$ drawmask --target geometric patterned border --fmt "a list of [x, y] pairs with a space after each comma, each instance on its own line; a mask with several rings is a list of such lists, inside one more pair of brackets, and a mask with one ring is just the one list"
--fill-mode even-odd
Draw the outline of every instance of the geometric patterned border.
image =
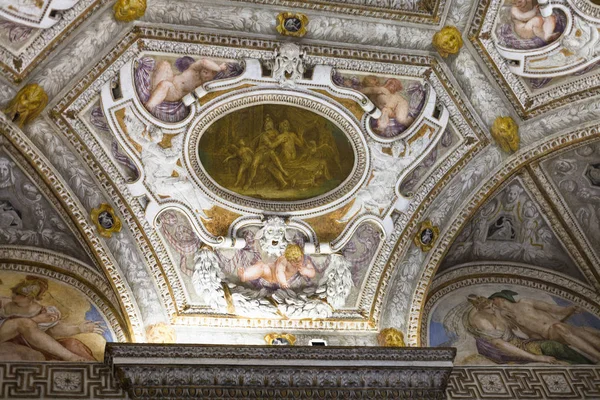
[[0, 363], [0, 398], [5, 399], [127, 399], [127, 394], [117, 386], [109, 367], [99, 363], [76, 364], [64, 363]]
[[506, 399], [600, 399], [600, 367], [491, 367], [487, 368], [479, 367], [455, 367], [451, 373], [446, 393], [449, 399], [491, 399], [495, 400]]

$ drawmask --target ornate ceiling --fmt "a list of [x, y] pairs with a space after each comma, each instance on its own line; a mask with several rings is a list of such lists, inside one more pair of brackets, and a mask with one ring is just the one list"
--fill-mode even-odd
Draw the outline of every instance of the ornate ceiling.
[[13, 5], [0, 3], [0, 106], [7, 111], [1, 115], [0, 168], [0, 242], [2, 270], [44, 276], [76, 287], [100, 310], [115, 341], [176, 341], [182, 343], [261, 344], [267, 332], [292, 332], [300, 345], [319, 337], [334, 345], [375, 345], [378, 331], [391, 326], [403, 332], [408, 346], [429, 345], [428, 332], [438, 301], [468, 285], [521, 285], [525, 291], [543, 288], [597, 316], [600, 285], [600, 154], [598, 80], [600, 7], [586, 0], [526, 1], [491, 0], [313, 1], [189, 1], [19, 0]]

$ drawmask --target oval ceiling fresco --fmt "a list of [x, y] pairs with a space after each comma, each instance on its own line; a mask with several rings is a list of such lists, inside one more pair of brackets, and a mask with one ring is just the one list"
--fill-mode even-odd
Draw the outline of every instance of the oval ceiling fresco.
[[348, 138], [334, 123], [311, 111], [292, 106], [277, 104], [262, 104], [245, 108], [226, 115], [213, 123], [200, 138], [198, 152], [199, 158], [207, 174], [222, 187], [238, 194], [259, 199], [281, 201], [294, 201], [316, 197], [333, 190], [345, 181], [352, 171], [354, 164], [354, 153]]

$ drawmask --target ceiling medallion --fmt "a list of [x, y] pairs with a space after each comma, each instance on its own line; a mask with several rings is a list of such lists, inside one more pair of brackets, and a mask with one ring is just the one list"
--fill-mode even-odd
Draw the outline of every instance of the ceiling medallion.
[[420, 248], [424, 253], [432, 249], [436, 241], [439, 236], [439, 229], [437, 226], [433, 226], [431, 220], [426, 220], [421, 223], [419, 227], [418, 231], [414, 238], [414, 242], [416, 246]]
[[91, 218], [93, 222], [96, 226], [99, 233], [103, 236], [108, 238], [112, 237], [112, 234], [120, 232], [122, 228], [122, 224], [120, 219], [115, 213], [111, 206], [105, 203], [103, 203], [97, 208], [92, 209], [91, 214]]
[[282, 35], [286, 36], [301, 37], [305, 36], [307, 32], [306, 28], [308, 24], [308, 17], [304, 14], [300, 13], [282, 12], [277, 17], [278, 24], [276, 28], [278, 32]]

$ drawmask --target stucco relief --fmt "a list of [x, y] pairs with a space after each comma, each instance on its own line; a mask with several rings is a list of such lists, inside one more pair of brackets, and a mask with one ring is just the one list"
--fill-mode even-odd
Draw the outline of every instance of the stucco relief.
[[0, 148], [0, 243], [13, 245], [32, 246], [59, 251], [79, 259], [93, 266], [93, 264], [76, 237], [70, 231], [65, 222], [35, 184], [25, 173], [14, 158], [4, 149]]
[[[426, 89], [431, 91], [429, 95], [430, 100], [426, 102], [425, 109], [417, 119], [423, 117], [422, 121], [426, 121], [427, 124], [432, 124], [436, 128], [440, 121], [435, 119], [431, 120], [427, 115], [433, 115], [437, 118], [441, 110], [442, 117], [445, 112], [442, 108], [435, 109], [440, 103], [452, 107], [455, 113], [452, 119], [454, 126], [452, 127], [457, 136], [457, 142], [454, 144], [465, 143], [464, 139], [465, 135], [473, 135], [469, 124], [474, 122], [462, 103], [456, 104], [453, 103], [455, 97], [449, 96], [445, 90], [444, 85], [439, 81], [439, 77], [444, 73], [440, 70], [436, 69], [436, 72], [422, 81], [430, 80], [431, 86], [427, 87], [428, 82], [424, 85]], [[344, 62], [324, 56], [311, 56], [309, 53], [308, 59], [311, 65], [326, 63], [331, 63], [337, 66], [342, 73], [351, 74], [356, 74], [355, 69], [357, 65], [366, 69], [363, 73], [380, 75], [383, 83], [384, 80], [394, 76], [411, 76], [406, 80], [413, 80], [421, 76], [420, 74], [426, 71], [427, 67], [415, 66], [409, 67], [391, 63], [387, 64], [374, 62], [370, 63], [362, 61], [358, 64]], [[189, 54], [197, 59], [204, 57], [212, 57], [224, 59], [231, 58], [232, 54], [257, 55], [263, 56], [260, 51], [254, 50], [246, 50], [235, 53], [225, 47], [215, 46], [213, 48], [205, 47], [201, 44], [173, 43], [166, 41], [152, 39], [150, 40], [144, 40], [144, 50], [154, 52], [154, 53], [168, 49], [171, 53], [175, 52], [178, 54]], [[410, 149], [413, 145], [417, 145], [430, 139], [431, 132], [424, 129], [419, 132], [417, 120], [408, 129], [396, 138], [401, 139], [402, 135], [416, 135], [417, 137], [413, 140], [408, 141], [408, 149], [403, 150], [401, 146], [393, 143], [394, 138], [390, 141], [378, 138], [374, 133], [369, 131], [369, 140], [373, 140], [374, 144], [373, 148], [380, 151], [384, 157], [389, 157], [391, 162], [397, 162], [396, 158], [402, 154], [412, 156]], [[98, 68], [94, 69], [90, 76], [102, 71], [104, 76], [97, 81], [89, 80], [87, 76], [85, 80], [91, 84], [85, 87], [85, 95], [75, 100], [72, 104], [72, 109], [68, 115], [78, 115], [81, 106], [85, 105], [87, 101], [93, 98], [93, 91], [109, 80], [105, 78], [111, 76], [118, 67], [122, 65], [132, 58], [137, 58], [132, 51], [126, 50], [115, 66], [111, 66], [106, 60], [111, 59], [109, 57], [102, 61]], [[374, 200], [372, 206], [369, 205], [370, 209], [361, 204], [356, 207], [363, 210], [361, 212], [365, 216], [371, 217], [372, 213], [377, 213], [381, 216], [386, 216], [386, 213], [390, 213], [390, 221], [401, 226], [406, 222], [406, 217], [400, 214], [397, 210], [407, 207], [409, 213], [413, 213], [418, 203], [412, 204], [412, 199], [409, 205], [405, 203], [401, 204], [395, 204], [394, 207], [388, 210], [381, 210]], [[416, 185], [414, 195], [416, 196], [415, 201], [420, 201], [428, 190], [435, 186], [435, 181], [444, 174], [442, 172], [431, 174], [440, 164], [435, 162], [424, 172], [422, 180], [424, 186]], [[442, 170], [446, 171], [466, 153], [471, 149], [477, 140], [474, 135], [465, 148], [458, 146], [452, 148], [451, 154], [439, 160], [443, 165]], [[365, 286], [365, 295], [361, 296], [359, 300], [361, 307], [368, 307], [375, 294], [374, 288], [377, 286], [377, 279], [367, 276], [368, 282]], [[86, 143], [90, 145], [94, 150], [94, 154], [102, 159], [103, 151], [95, 151], [100, 149], [93, 140], [88, 140], [88, 134], [84, 131], [80, 130], [81, 126], [77, 120], [67, 118], [68, 124], [72, 123]], [[213, 87], [227, 90], [227, 80], [221, 81], [207, 82], [204, 86], [209, 94]], [[342, 233], [344, 240], [339, 243], [340, 248], [351, 236], [358, 225], [355, 224]], [[192, 108], [209, 101], [212, 97], [208, 97], [204, 100], [204, 94], [200, 91], [196, 91], [192, 96], [198, 96], [199, 101], [192, 104]], [[379, 276], [385, 263], [385, 254], [378, 262], [377, 266], [373, 268], [373, 272], [374, 276]], [[392, 170], [387, 168], [385, 163], [375, 175], [381, 173], [381, 178], [387, 182], [387, 175], [391, 175]], [[196, 321], [201, 324], [209, 323], [214, 324], [215, 322], [203, 317], [190, 316], [189, 321]], [[418, 165], [421, 159], [417, 157], [410, 162], [412, 163], [407, 169], [402, 171], [402, 173], [408, 173], [413, 165]], [[147, 110], [144, 107], [140, 108], [136, 108], [148, 121], [157, 122], [145, 114]], [[388, 55], [399, 62], [409, 62], [409, 58], [402, 56]], [[164, 136], [173, 135], [176, 133], [172, 124], [169, 129], [165, 126], [161, 128], [168, 133]], [[393, 182], [386, 191], [395, 196], [394, 192], [397, 190]], [[170, 283], [176, 282], [168, 269], [166, 269]], [[72, 136], [70, 137], [81, 151], [81, 144]], [[309, 50], [319, 53], [324, 50], [316, 47]], [[359, 98], [360, 91], [351, 92], [355, 98]], [[378, 186], [382, 182], [378, 179], [371, 181]], [[389, 240], [394, 241], [398, 236], [394, 235], [389, 237]], [[391, 223], [386, 229], [397, 229]], [[387, 244], [385, 247], [386, 254], [391, 250]], [[175, 284], [174, 288], [177, 293], [180, 293]], [[417, 57], [412, 62], [416, 62], [421, 59]], [[413, 154], [418, 156], [419, 152], [415, 150]], [[189, 322], [182, 316], [181, 321]], [[328, 215], [332, 212], [337, 210], [328, 210]], [[434, 132], [436, 139], [439, 131]], [[144, 200], [141, 204], [144, 206], [147, 204]], [[187, 53], [180, 53], [183, 49]], [[424, 139], [420, 141], [415, 140], [419, 138]], [[80, 91], [77, 88], [73, 93]], [[183, 302], [177, 302], [180, 304], [186, 304]], [[351, 70], [344, 70], [349, 67]], [[433, 114], [426, 114], [430, 111]], [[435, 94], [435, 99], [431, 94]], [[130, 195], [126, 193], [126, 198]], [[142, 29], [146, 31], [147, 27]], [[348, 214], [352, 215], [353, 211]], [[88, 93], [92, 95], [88, 97]]]
[[362, 285], [381, 242], [381, 231], [374, 225], [366, 223], [360, 226], [338, 255], [307, 254], [306, 250], [309, 245], [303, 232], [294, 228], [279, 217], [270, 217], [257, 225], [242, 228], [238, 235], [244, 239], [244, 246], [238, 249], [208, 248], [194, 232], [185, 216], [178, 211], [165, 211], [159, 217], [160, 231], [168, 247], [179, 278], [190, 301], [186, 306], [189, 313], [209, 309], [215, 312], [245, 317], [280, 318], [331, 318], [335, 313], [342, 315], [339, 310], [356, 308]]
[[576, 228], [574, 228], [595, 254], [596, 259], [600, 259], [600, 254], [598, 250], [600, 243], [600, 199], [599, 172], [598, 165], [600, 161], [600, 142], [595, 141], [590, 143], [549, 158], [540, 163], [540, 168], [544, 175], [550, 182], [551, 186], [549, 190], [557, 194], [556, 201], [560, 206], [565, 208]]
[[578, 279], [585, 281], [584, 277], [570, 257], [543, 216], [534, 198], [529, 194], [518, 177], [505, 184], [499, 192], [484, 204], [463, 229], [454, 242], [440, 268], [440, 272], [454, 265], [475, 260], [517, 261], [541, 266], [565, 273]]
[[566, 104], [574, 99], [590, 98], [598, 93], [586, 89], [596, 86], [600, 78], [596, 67], [598, 59], [595, 48], [597, 29], [593, 29], [598, 23], [592, 12], [583, 12], [568, 1], [549, 4], [545, 1], [540, 8], [535, 1], [520, 1], [486, 0], [478, 4], [476, 16], [471, 25], [470, 30], [475, 47], [504, 91], [512, 98], [513, 104], [520, 115], [526, 118], [537, 115]]

